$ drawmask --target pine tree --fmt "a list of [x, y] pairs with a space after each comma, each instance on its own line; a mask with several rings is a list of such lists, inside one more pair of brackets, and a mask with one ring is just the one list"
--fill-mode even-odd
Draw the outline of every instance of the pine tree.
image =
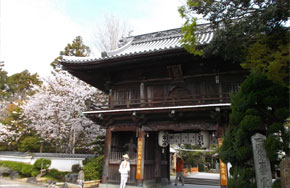
[[220, 152], [220, 156], [224, 162], [229, 162], [232, 164], [231, 173], [233, 176], [229, 182], [229, 187], [239, 188], [246, 187], [255, 187], [255, 184], [252, 180], [255, 176], [253, 165], [253, 154], [251, 142], [251, 136], [256, 133], [260, 133], [266, 136], [265, 146], [266, 152], [271, 164], [272, 170], [278, 170], [274, 167], [278, 165], [282, 158], [281, 153], [285, 152], [286, 155], [289, 155], [289, 134], [286, 130], [284, 125], [285, 121], [289, 114], [289, 92], [287, 87], [283, 85], [275, 83], [267, 78], [264, 74], [253, 72], [242, 84], [238, 93], [231, 97], [232, 108], [232, 112], [230, 116], [230, 124], [225, 135], [223, 143]]
[[90, 55], [90, 48], [84, 44], [81, 36], [77, 36], [72, 42], [72, 44], [68, 43], [64, 50], [60, 52], [60, 56], [55, 59], [51, 64], [54, 70], [58, 71], [62, 69], [61, 68], [60, 65], [58, 61], [63, 57], [61, 56], [71, 56], [82, 57], [86, 57]]

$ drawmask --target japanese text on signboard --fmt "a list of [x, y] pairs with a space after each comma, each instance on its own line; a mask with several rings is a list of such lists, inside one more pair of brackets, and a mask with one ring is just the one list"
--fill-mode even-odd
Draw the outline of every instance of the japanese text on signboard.
[[[225, 163], [220, 159], [219, 162], [220, 160], [220, 173], [221, 185], [226, 186], [227, 184], [227, 167]], [[218, 138], [218, 146], [221, 147], [222, 145], [223, 140], [222, 138]]]
[[142, 179], [142, 164], [143, 148], [143, 138], [138, 138], [137, 153], [137, 160], [136, 175], [136, 179]]

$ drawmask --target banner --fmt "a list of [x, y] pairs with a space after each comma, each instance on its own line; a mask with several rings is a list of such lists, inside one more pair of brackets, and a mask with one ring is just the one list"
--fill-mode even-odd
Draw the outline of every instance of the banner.
[[[227, 184], [227, 166], [224, 162], [223, 163], [221, 159], [219, 159], [220, 163], [220, 178], [221, 186], [226, 186]], [[218, 147], [220, 148], [222, 146], [223, 138], [218, 138]]]
[[142, 165], [143, 159], [142, 160], [143, 156], [143, 136], [142, 138], [138, 138], [137, 153], [137, 159], [136, 174], [136, 179], [138, 180], [143, 179], [142, 169], [143, 163]]

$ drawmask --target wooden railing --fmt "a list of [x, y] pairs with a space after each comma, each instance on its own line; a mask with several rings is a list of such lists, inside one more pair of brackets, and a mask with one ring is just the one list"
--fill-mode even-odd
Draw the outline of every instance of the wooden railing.
[[165, 97], [153, 98], [133, 99], [128, 100], [124, 101], [116, 101], [112, 100], [110, 103], [110, 108], [113, 109], [131, 108], [144, 107], [162, 107], [167, 106], [186, 105], [190, 105], [209, 104], [213, 104], [230, 102], [230, 98], [228, 93], [222, 93], [224, 94], [208, 95], [190, 95], [183, 98]]
[[117, 152], [111, 151], [109, 156], [109, 160], [114, 161], [120, 161], [122, 160], [122, 156], [127, 153], [129, 156], [130, 160], [136, 160], [137, 156], [137, 153], [120, 152]]

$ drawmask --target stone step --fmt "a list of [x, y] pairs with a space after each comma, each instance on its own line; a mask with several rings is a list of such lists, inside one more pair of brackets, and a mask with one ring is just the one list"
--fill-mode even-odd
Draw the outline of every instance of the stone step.
[[185, 184], [189, 184], [202, 185], [220, 185], [220, 180], [216, 179], [212, 179], [196, 178], [185, 178], [184, 181], [185, 179]]

